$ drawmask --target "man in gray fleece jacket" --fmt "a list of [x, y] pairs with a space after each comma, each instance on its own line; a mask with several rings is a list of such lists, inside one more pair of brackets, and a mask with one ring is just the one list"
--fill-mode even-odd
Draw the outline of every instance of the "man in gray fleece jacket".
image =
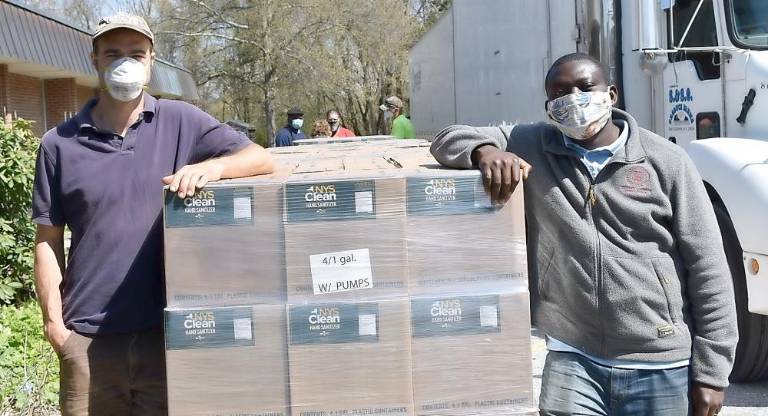
[[505, 203], [520, 179], [524, 181], [532, 275], [536, 278], [541, 303], [535, 312], [536, 323], [547, 335], [548, 355], [544, 371], [540, 407], [542, 415], [689, 415], [716, 415], [722, 406], [738, 338], [733, 289], [716, 219], [700, 176], [682, 149], [638, 125], [632, 116], [614, 107], [619, 91], [608, 84], [601, 64], [585, 54], [570, 54], [555, 62], [546, 77], [548, 123], [486, 128], [451, 126], [438, 133], [431, 150], [438, 161], [451, 168], [480, 168], [492, 199]]

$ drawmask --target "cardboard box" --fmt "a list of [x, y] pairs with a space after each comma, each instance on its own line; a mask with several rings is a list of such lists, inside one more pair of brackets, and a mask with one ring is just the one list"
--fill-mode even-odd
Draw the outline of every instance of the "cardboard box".
[[416, 170], [407, 174], [407, 206], [406, 237], [409, 259], [410, 293], [415, 295], [432, 293], [453, 286], [471, 286], [472, 290], [484, 292], [500, 292], [527, 280], [527, 272], [522, 185], [517, 188], [511, 200], [503, 206], [493, 206], [485, 190], [478, 171], [435, 169], [421, 166]]
[[530, 334], [530, 318], [527, 292], [523, 286], [518, 292], [494, 295], [417, 297], [411, 299], [413, 380], [415, 410], [417, 415], [457, 416], [462, 415], [499, 415], [534, 414], [536, 409], [532, 394]]
[[348, 303], [344, 302], [289, 306], [289, 347], [291, 406], [293, 416], [326, 415], [413, 415], [411, 376], [409, 308], [407, 299], [389, 301], [360, 303]]
[[361, 174], [343, 180], [340, 176], [315, 174], [311, 175], [295, 175], [285, 185], [285, 244], [288, 299], [290, 303], [335, 301], [339, 300], [358, 301], [407, 296], [407, 263], [405, 247], [405, 181], [401, 178], [378, 178], [374, 175], [370, 177]]
[[211, 184], [193, 196], [182, 200], [166, 190], [165, 221], [165, 265], [167, 306], [233, 305], [259, 303], [285, 303], [285, 271], [282, 214], [283, 194], [282, 181], [273, 176]]
[[258, 305], [243, 307], [177, 309], [167, 309], [165, 323], [169, 415], [237, 416], [242, 415], [289, 416], [285, 305]]

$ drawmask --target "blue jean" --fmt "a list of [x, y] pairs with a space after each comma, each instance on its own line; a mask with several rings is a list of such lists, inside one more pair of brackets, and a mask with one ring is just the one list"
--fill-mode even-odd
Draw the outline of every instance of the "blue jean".
[[626, 415], [685, 416], [689, 414], [689, 370], [687, 366], [673, 369], [655, 370], [637, 370], [614, 368], [600, 365], [578, 354], [550, 351], [545, 362], [540, 400], [540, 415], [550, 416], [581, 415], [619, 416]]

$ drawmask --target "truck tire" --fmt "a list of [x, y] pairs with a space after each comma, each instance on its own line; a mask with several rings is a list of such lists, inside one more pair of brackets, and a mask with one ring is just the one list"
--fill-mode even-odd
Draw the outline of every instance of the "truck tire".
[[768, 379], [768, 316], [750, 313], [748, 309], [748, 297], [745, 272], [743, 264], [743, 251], [734, 228], [732, 221], [724, 205], [719, 201], [713, 201], [714, 210], [720, 227], [727, 260], [731, 272], [734, 288], [739, 334], [739, 339], [734, 366], [730, 376], [731, 382], [748, 382]]

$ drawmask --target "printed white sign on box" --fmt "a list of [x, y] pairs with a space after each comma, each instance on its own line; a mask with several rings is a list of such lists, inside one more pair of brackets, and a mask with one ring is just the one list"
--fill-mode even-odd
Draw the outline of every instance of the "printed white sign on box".
[[235, 219], [246, 218], [250, 219], [252, 217], [252, 213], [251, 198], [237, 197], [233, 199], [234, 217]]
[[364, 192], [355, 192], [355, 201], [356, 213], [373, 213], [373, 194], [369, 191]]
[[366, 289], [373, 288], [373, 282], [369, 249], [360, 249], [339, 252], [310, 255], [310, 265], [313, 283], [313, 290], [315, 295]]
[[486, 305], [480, 307], [480, 323], [481, 327], [498, 327], [498, 309], [496, 305]]
[[359, 315], [358, 319], [359, 335], [362, 336], [373, 336], [377, 335], [377, 318], [376, 314], [362, 314], [364, 315]]
[[237, 340], [252, 340], [252, 324], [251, 319], [247, 318], [242, 318], [233, 320], [234, 332], [234, 338]]

